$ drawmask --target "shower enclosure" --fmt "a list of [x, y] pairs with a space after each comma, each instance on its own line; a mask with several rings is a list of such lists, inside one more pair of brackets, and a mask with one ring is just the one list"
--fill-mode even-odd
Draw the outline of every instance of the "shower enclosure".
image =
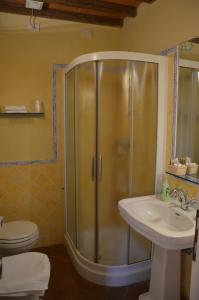
[[118, 206], [118, 201], [127, 197], [148, 195], [157, 192], [159, 176], [163, 168], [164, 150], [163, 130], [164, 126], [164, 95], [163, 86], [165, 62], [165, 57], [124, 52], [102, 52], [79, 57], [66, 67], [65, 72], [65, 185], [66, 207], [66, 224], [65, 231], [66, 245], [78, 272], [84, 277], [97, 283], [109, 285], [124, 285], [148, 278], [150, 269], [151, 243], [128, 226], [119, 215]]

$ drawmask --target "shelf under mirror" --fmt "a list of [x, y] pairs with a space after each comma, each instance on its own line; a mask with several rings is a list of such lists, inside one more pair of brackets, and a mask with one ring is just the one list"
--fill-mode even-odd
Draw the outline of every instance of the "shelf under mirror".
[[191, 182], [192, 183], [199, 184], [199, 173], [192, 175], [176, 175], [169, 172], [165, 172], [168, 174], [174, 177], [182, 180]]

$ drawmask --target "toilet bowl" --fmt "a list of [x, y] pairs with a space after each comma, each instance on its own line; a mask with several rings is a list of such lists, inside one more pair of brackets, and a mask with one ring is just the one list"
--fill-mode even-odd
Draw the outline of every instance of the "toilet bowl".
[[35, 246], [37, 242], [39, 237], [39, 233], [37, 225], [29, 221], [13, 221], [11, 222], [3, 223], [3, 224], [0, 228], [0, 257], [12, 255], [29, 251]]
[[40, 299], [48, 288], [48, 284], [50, 276], [50, 263], [47, 255], [37, 252], [30, 252], [6, 257], [2, 257], [1, 264], [0, 295], [0, 300], [6, 299], [7, 300], [15, 299], [18, 300], [36, 300]]

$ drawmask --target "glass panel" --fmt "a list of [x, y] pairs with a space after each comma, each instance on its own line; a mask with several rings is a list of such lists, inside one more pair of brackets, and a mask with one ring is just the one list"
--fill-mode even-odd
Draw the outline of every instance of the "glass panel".
[[[115, 61], [98, 62], [98, 85], [96, 89], [96, 63], [86, 63], [79, 66], [67, 76], [67, 85], [71, 87], [67, 91], [71, 100], [67, 104], [67, 111], [69, 115], [66, 121], [66, 131], [69, 131], [67, 149], [69, 153], [67, 157], [67, 172], [71, 190], [67, 190], [69, 199], [73, 199], [76, 194], [76, 206], [74, 201], [70, 201], [68, 208], [68, 229], [74, 241], [75, 239], [75, 207], [77, 211], [77, 247], [82, 255], [90, 260], [97, 261], [102, 264], [119, 265], [144, 260], [150, 257], [151, 243], [133, 230], [129, 231], [128, 226], [119, 215], [118, 206], [118, 201], [125, 197], [150, 194], [155, 192], [156, 149], [157, 141], [156, 133], [157, 129], [157, 79], [158, 65], [140, 62]], [[92, 163], [97, 156], [98, 186], [92, 176]], [[75, 100], [74, 102], [74, 86], [71, 81], [75, 81]], [[98, 94], [96, 103], [96, 90]], [[76, 187], [74, 180], [76, 174]], [[149, 170], [150, 176], [146, 176]]]
[[95, 213], [96, 215], [95, 199], [96, 187], [95, 182], [92, 178], [92, 168], [93, 158], [95, 157], [96, 141], [96, 91], [95, 82], [96, 80], [95, 63], [84, 63], [75, 68], [75, 96], [76, 136], [76, 164], [77, 186], [76, 192], [77, 196], [77, 247], [82, 255], [90, 260], [94, 260], [95, 256], [95, 232], [96, 228], [95, 223]]
[[75, 192], [75, 118], [74, 120], [75, 114], [74, 88], [74, 71], [70, 71], [66, 77], [66, 100], [65, 109], [66, 109], [65, 113], [66, 119], [65, 118], [66, 126], [66, 165], [66, 184], [67, 206], [67, 231], [76, 246], [76, 215]]
[[98, 247], [98, 261], [102, 264], [117, 265], [128, 263], [128, 227], [119, 214], [118, 205], [118, 201], [128, 196], [129, 192], [129, 162], [130, 140], [130, 132], [129, 127], [131, 115], [129, 109], [129, 63], [124, 61], [111, 61], [100, 62], [98, 66], [99, 73], [98, 116], [98, 168], [99, 172], [98, 199], [98, 224], [99, 228]]
[[130, 231], [130, 244], [129, 259], [129, 263], [135, 263], [143, 261], [151, 258], [151, 242], [147, 239], [143, 237], [144, 236], [140, 234], [131, 228]]
[[178, 108], [177, 131], [177, 138], [176, 157], [190, 157], [193, 162], [199, 163], [199, 142], [198, 138], [199, 126], [199, 71], [196, 69], [181, 67], [179, 67], [179, 97]]
[[192, 136], [189, 132], [193, 132], [193, 120], [192, 115], [194, 110], [189, 108], [193, 108], [193, 71], [191, 68], [187, 68], [179, 67], [179, 98], [177, 128], [177, 138], [176, 145], [177, 143], [176, 156], [179, 157], [184, 157], [188, 156], [192, 158], [193, 157], [192, 153], [193, 149]]
[[[131, 83], [132, 85], [131, 92], [133, 112], [132, 125], [133, 133], [132, 146], [131, 144], [132, 154], [132, 196], [140, 196], [154, 194], [155, 192], [156, 159], [157, 137], [157, 123], [158, 101], [158, 66], [157, 64], [141, 62], [133, 62], [132, 67], [132, 79]], [[151, 243], [137, 233], [131, 230], [129, 261], [132, 263], [149, 258], [151, 253]]]
[[192, 160], [198, 164], [199, 164], [199, 141], [198, 137], [199, 129], [199, 70], [197, 69], [198, 70], [194, 70], [194, 90], [193, 105], [193, 156]]
[[139, 62], [134, 62], [132, 66], [132, 83], [133, 115], [133, 196], [140, 196], [154, 194], [155, 192], [156, 159], [157, 139], [157, 123], [158, 101], [158, 64]]

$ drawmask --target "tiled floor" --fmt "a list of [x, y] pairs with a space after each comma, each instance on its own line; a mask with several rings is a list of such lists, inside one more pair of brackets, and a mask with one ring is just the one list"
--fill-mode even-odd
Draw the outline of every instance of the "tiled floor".
[[125, 287], [108, 287], [96, 285], [91, 283], [79, 276], [75, 270], [65, 249], [63, 245], [58, 245], [56, 246], [52, 246], [50, 247], [37, 249], [37, 251], [43, 252], [47, 254], [51, 262], [51, 276], [49, 285], [49, 289], [45, 295], [44, 300], [138, 300], [139, 295], [144, 292], [148, 290], [149, 283], [145, 282]]

